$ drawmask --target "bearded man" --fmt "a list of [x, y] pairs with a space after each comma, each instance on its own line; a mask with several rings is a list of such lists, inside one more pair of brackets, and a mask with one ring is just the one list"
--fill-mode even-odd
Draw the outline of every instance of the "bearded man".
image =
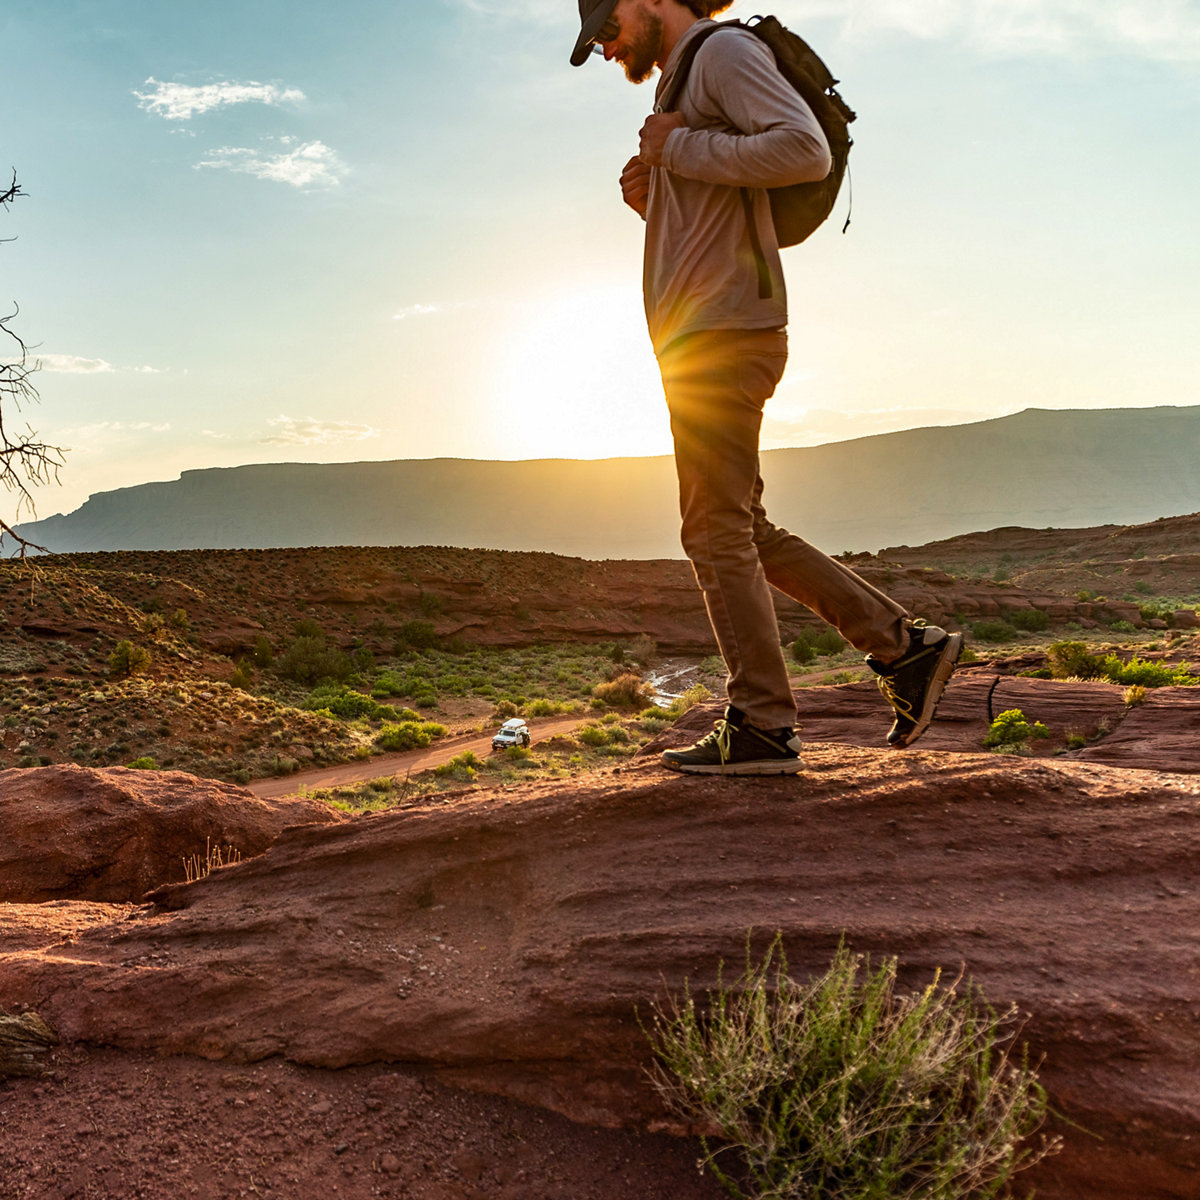
[[[708, 37], [702, 33], [732, 0], [578, 0], [581, 28], [570, 62], [580, 66], [594, 51], [621, 64], [631, 82], [642, 83], [659, 69], [655, 111], [641, 127], [639, 149], [619, 176], [624, 201], [646, 222], [643, 288], [649, 331], [662, 376], [674, 441], [684, 550], [691, 560], [728, 673], [728, 707], [712, 732], [691, 748], [664, 752], [664, 765], [688, 773], [783, 774], [801, 770], [797, 717], [769, 586], [811, 608], [865, 655], [895, 716], [886, 742], [895, 749], [911, 745], [928, 727], [962, 647], [962, 636], [913, 619], [905, 609], [845, 566], [767, 519], [757, 455], [763, 408], [781, 379], [787, 359], [786, 293], [767, 189], [823, 179], [832, 167], [827, 139], [810, 108], [778, 71], [772, 53], [751, 31], [732, 27]], [[704, 36], [671, 112], [659, 111], [690, 39]]]

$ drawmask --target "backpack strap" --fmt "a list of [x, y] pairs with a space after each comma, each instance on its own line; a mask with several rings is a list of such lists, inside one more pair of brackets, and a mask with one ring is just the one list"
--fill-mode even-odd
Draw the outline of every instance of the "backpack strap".
[[[695, 34], [686, 45], [676, 66], [670, 84], [656, 104], [656, 112], [666, 112], [674, 111], [697, 53], [708, 38], [720, 30], [727, 28], [749, 28], [738, 21], [728, 21], [715, 24]], [[758, 285], [758, 295], [760, 299], [770, 298], [773, 293], [773, 286], [765, 255], [761, 243], [755, 218], [751, 189], [743, 187], [739, 189], [750, 241], [755, 260]]]

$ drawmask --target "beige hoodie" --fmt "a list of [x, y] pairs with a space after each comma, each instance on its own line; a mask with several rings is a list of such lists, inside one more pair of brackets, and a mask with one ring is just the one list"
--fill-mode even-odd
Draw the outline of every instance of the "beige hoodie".
[[[656, 353], [683, 334], [710, 329], [766, 329], [783, 327], [787, 322], [786, 299], [779, 254], [765, 188], [822, 178], [830, 168], [829, 144], [809, 106], [778, 72], [771, 51], [749, 31], [731, 30], [712, 35], [698, 51], [677, 105], [688, 127], [672, 131], [665, 145], [663, 167], [652, 170], [647, 216], [643, 285], [648, 327]], [[772, 280], [772, 296], [759, 299], [757, 273], [739, 188], [751, 187], [759, 236]], [[665, 64], [655, 97], [662, 97], [688, 40], [712, 20], [702, 20], [687, 29]]]

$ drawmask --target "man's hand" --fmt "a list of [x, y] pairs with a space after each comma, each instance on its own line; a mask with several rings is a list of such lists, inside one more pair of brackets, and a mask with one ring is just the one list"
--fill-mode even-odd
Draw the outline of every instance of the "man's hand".
[[644, 219], [646, 215], [651, 172], [651, 168], [638, 156], [633, 156], [625, 166], [620, 177], [620, 183], [625, 203]]
[[663, 153], [667, 139], [673, 130], [686, 127], [686, 121], [682, 114], [677, 112], [653, 114], [647, 118], [640, 131], [640, 158], [650, 166], [661, 166]]

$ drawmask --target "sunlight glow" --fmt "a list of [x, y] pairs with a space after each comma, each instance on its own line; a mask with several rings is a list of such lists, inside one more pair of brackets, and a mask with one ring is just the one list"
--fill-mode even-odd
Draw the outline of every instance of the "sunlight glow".
[[494, 378], [488, 406], [496, 435], [493, 445], [494, 457], [531, 458], [554, 457], [595, 458], [670, 453], [671, 441], [661, 383], [645, 326], [640, 292], [636, 286], [610, 285], [542, 296], [515, 313]]

